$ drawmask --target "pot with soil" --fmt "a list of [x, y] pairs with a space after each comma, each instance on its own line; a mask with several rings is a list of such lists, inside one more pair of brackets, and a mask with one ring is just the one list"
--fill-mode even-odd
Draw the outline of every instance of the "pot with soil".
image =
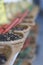
[[12, 47], [13, 45], [15, 50], [17, 47], [20, 47], [20, 50], [22, 48], [25, 40], [25, 37], [23, 32], [15, 32], [9, 31], [9, 33], [4, 34], [0, 34], [0, 44], [3, 45], [7, 45], [5, 44], [12, 46], [10, 47], [14, 48]]
[[34, 19], [33, 16], [29, 16], [25, 17], [25, 18], [23, 22], [24, 24], [31, 25], [31, 26], [35, 25]]
[[6, 45], [4, 44], [6, 44], [10, 45], [18, 43], [21, 41], [22, 43], [24, 40], [24, 34], [21, 32], [11, 32], [4, 34], [0, 34], [0, 44]]
[[31, 27], [25, 24], [26, 25], [22, 24], [19, 25], [12, 29], [17, 32], [21, 32], [24, 31], [22, 32], [27, 33], [28, 32], [29, 34], [30, 28]]
[[11, 51], [12, 53], [11, 47], [7, 45], [0, 45], [0, 64], [2, 64], [6, 63], [10, 56], [11, 56]]

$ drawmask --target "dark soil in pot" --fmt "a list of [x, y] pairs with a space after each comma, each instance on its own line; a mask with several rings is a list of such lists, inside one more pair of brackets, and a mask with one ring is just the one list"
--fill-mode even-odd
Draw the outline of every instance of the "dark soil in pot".
[[22, 35], [15, 33], [7, 33], [5, 34], [0, 34], [0, 41], [12, 41], [22, 39]]

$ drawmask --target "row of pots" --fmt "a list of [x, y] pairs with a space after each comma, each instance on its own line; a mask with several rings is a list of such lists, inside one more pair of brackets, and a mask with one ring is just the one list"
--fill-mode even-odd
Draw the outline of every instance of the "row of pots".
[[[35, 53], [36, 53], [36, 37], [37, 37], [37, 33], [38, 33], [38, 25], [37, 24], [35, 24], [35, 22], [33, 22], [34, 21], [33, 19], [35, 18], [33, 16], [27, 16], [24, 20], [23, 23], [21, 23], [21, 26], [23, 24], [23, 25], [27, 25], [31, 27], [30, 34], [29, 37], [31, 37], [30, 44], [28, 48], [31, 48], [31, 51], [30, 52], [28, 51], [28, 53], [27, 53], [26, 49], [25, 51], [21, 51], [21, 52], [16, 60], [16, 62], [14, 63], [14, 65], [19, 65], [20, 64], [20, 65], [23, 65], [24, 64], [24, 61], [27, 62], [25, 64], [27, 63], [27, 65], [31, 65], [32, 61], [35, 59]], [[28, 57], [25, 57], [29, 59], [26, 59], [24, 58], [24, 60], [22, 59], [24, 56], [28, 56]], [[15, 31], [18, 31], [16, 28]], [[26, 53], [29, 55], [25, 55]], [[28, 57], [30, 57], [30, 59]], [[35, 16], [35, 14], [34, 15]], [[19, 57], [20, 56], [20, 58]], [[33, 23], [33, 24], [32, 23]], [[29, 54], [28, 54], [29, 53]], [[24, 56], [23, 55], [24, 55]], [[27, 60], [27, 61], [26, 61]], [[29, 64], [30, 63], [30, 64]]]
[[[14, 28], [8, 32], [10, 32], [4, 35], [2, 34], [2, 35], [0, 35], [0, 45], [2, 45], [4, 47], [3, 49], [4, 51], [2, 51], [2, 54], [0, 54], [0, 56], [3, 56], [0, 58], [1, 59], [0, 64], [4, 64], [8, 60], [8, 58], [10, 58], [11, 55], [12, 55], [12, 51], [9, 51], [12, 50], [14, 46], [14, 49], [17, 49], [17, 48], [21, 50], [21, 48], [22, 48], [25, 40], [26, 39], [27, 35], [25, 35], [30, 30], [30, 27], [26, 25], [19, 25], [17, 27], [19, 31], [17, 31]], [[5, 45], [8, 45], [11, 49], [9, 50], [5, 48]], [[6, 51], [4, 55], [4, 51]], [[19, 27], [20, 27], [20, 30]], [[10, 53], [8, 54], [8, 53]], [[9, 57], [7, 58], [7, 57]], [[8, 47], [7, 48], [8, 48]], [[2, 49], [2, 48], [1, 48]], [[4, 49], [5, 48], [5, 49]], [[1, 51], [0, 51], [1, 52]], [[10, 56], [9, 55], [10, 55]], [[7, 60], [6, 59], [7, 59]], [[4, 61], [4, 62], [3, 62]]]
[[[19, 47], [20, 48], [20, 51], [23, 46], [25, 39], [26, 39], [27, 35], [24, 34], [27, 34], [27, 32], [29, 32], [30, 28], [28, 25], [23, 25], [23, 24], [18, 25], [17, 27], [14, 28], [11, 31], [9, 31], [9, 33], [5, 35], [0, 35], [0, 43], [1, 45], [4, 45], [3, 48], [6, 45], [10, 46], [10, 49], [12, 47], [13, 48], [14, 45], [14, 49], [15, 49]], [[4, 58], [6, 58], [8, 60], [9, 57], [10, 57], [9, 55], [11, 55], [12, 51], [10, 51], [8, 49], [7, 50], [5, 49], [6, 52], [6, 55], [2, 53], [0, 56], [2, 55], [2, 57], [3, 57], [3, 55], [5, 55], [4, 58], [1, 58], [0, 65], [1, 63], [3, 64], [3, 63], [5, 63], [6, 60]], [[8, 51], [10, 54], [7, 53]], [[8, 58], [6, 56], [8, 55]], [[15, 30], [17, 28], [17, 30]], [[1, 51], [4, 52], [4, 51]], [[12, 36], [14, 36], [12, 37]], [[8, 37], [6, 38], [6, 37]], [[2, 61], [2, 60], [4, 60]], [[13, 32], [14, 31], [14, 32]], [[13, 32], [13, 33], [12, 32]], [[14, 34], [13, 34], [14, 33]], [[3, 62], [4, 61], [4, 62]]]
[[[10, 32], [4, 35], [0, 35], [0, 45], [2, 45], [4, 47], [5, 45], [8, 45], [11, 49], [9, 50], [9, 54], [6, 53], [8, 52], [8, 47], [7, 47], [7, 50], [5, 50], [6, 52], [4, 55], [6, 56], [4, 58], [9, 58], [9, 55], [11, 55], [12, 49], [14, 47], [14, 49], [17, 49], [19, 46], [20, 50], [21, 50], [22, 47], [23, 47], [24, 42], [27, 37], [27, 36], [29, 33], [31, 28], [31, 26], [33, 31], [34, 31], [35, 34], [37, 33], [35, 31], [36, 31], [35, 27], [32, 26], [36, 24], [33, 24], [33, 21], [32, 20], [34, 17], [29, 17], [29, 16], [24, 19], [24, 22], [20, 24], [14, 28], [12, 28], [12, 30], [9, 31]], [[3, 53], [4, 53], [4, 50], [3, 53], [0, 56], [2, 55], [2, 58], [1, 58], [2, 59], [0, 63], [2, 62], [3, 64], [4, 62], [2, 62], [3, 61]], [[5, 40], [5, 39], [7, 39]], [[7, 37], [7, 38], [6, 37]]]

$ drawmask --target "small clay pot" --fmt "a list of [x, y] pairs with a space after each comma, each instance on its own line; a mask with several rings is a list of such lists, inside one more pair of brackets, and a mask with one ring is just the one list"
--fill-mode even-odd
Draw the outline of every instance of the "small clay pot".
[[0, 35], [0, 44], [15, 44], [20, 42], [21, 40], [21, 42], [24, 41], [24, 36], [23, 32], [16, 32], [12, 33], [8, 33], [3, 35]]
[[30, 26], [31, 27], [35, 25], [35, 22], [34, 22], [30, 20], [28, 21], [24, 21], [21, 23], [25, 25], [26, 24]]
[[2, 64], [6, 63], [6, 62], [9, 58], [11, 55], [11, 51], [12, 53], [11, 47], [6, 45], [0, 45], [0, 64]]
[[32, 15], [28, 15], [24, 18], [25, 19], [23, 20], [28, 22], [29, 20], [32, 21], [33, 21], [34, 17]]
[[22, 23], [25, 24], [32, 26], [36, 25], [35, 24], [34, 18], [25, 18]]
[[26, 33], [30, 31], [30, 26], [26, 25], [27, 24], [23, 25], [25, 24], [21, 24], [19, 25], [12, 29], [17, 32], [18, 30], [18, 32], [22, 32], [22, 30], [25, 34]]

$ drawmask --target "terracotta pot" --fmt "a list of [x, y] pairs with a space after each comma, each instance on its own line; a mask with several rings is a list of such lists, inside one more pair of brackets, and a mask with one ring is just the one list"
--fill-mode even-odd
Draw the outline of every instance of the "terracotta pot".
[[22, 23], [22, 24], [26, 25], [25, 24], [32, 26], [31, 27], [35, 25], [34, 17], [29, 15], [26, 16], [28, 17], [25, 17]]
[[[0, 41], [0, 45], [7, 45], [11, 46], [12, 49], [16, 49], [16, 48], [21, 49], [23, 46], [25, 39], [24, 33], [22, 32], [14, 32], [14, 35], [16, 35], [20, 38], [19, 39], [17, 38], [16, 40], [14, 36], [14, 40], [9, 41]], [[7, 39], [9, 40], [9, 38]], [[10, 36], [11, 36], [11, 35], [10, 34]], [[13, 48], [13, 47], [14, 47], [15, 48]]]
[[10, 58], [11, 54], [12, 51], [10, 46], [6, 45], [0, 45], [0, 57], [1, 61], [0, 59], [0, 64], [5, 64], [3, 63], [8, 62], [6, 61]]
[[28, 18], [28, 16], [23, 20], [23, 24], [26, 24], [31, 26], [35, 25], [34, 17], [30, 17], [30, 15]]
[[25, 24], [26, 25], [23, 24], [19, 24], [21, 25], [16, 26], [13, 30], [17, 32], [29, 33], [31, 28], [31, 27]]
[[[25, 41], [24, 40], [24, 36], [23, 32], [14, 32], [14, 35], [17, 35], [19, 37], [20, 35], [20, 39], [17, 38], [15, 41], [15, 36], [13, 40], [4, 41], [0, 41], [0, 44], [5, 45], [5, 44], [10, 45], [15, 44], [21, 42]], [[10, 36], [9, 35], [9, 37], [10, 37]]]

